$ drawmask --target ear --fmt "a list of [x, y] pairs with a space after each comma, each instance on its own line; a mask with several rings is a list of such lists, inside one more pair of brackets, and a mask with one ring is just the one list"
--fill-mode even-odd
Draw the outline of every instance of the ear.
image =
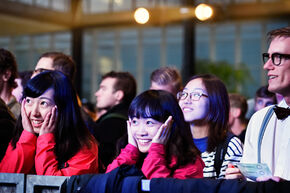
[[115, 96], [118, 101], [121, 102], [124, 96], [124, 92], [121, 90], [117, 90], [119, 91], [115, 91]]
[[11, 75], [11, 71], [10, 70], [6, 70], [2, 75], [2, 79], [6, 82], [10, 79]]
[[233, 108], [232, 115], [236, 118], [238, 118], [239, 117], [241, 113], [241, 109], [237, 108]]

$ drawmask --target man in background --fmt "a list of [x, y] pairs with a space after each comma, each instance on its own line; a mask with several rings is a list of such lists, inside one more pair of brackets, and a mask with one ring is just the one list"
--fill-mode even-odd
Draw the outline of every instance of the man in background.
[[112, 162], [116, 154], [116, 149], [117, 141], [123, 136], [127, 133], [127, 129], [128, 109], [131, 102], [136, 94], [136, 82], [134, 78], [130, 73], [126, 72], [117, 72], [111, 71], [103, 76], [99, 88], [95, 94], [96, 98], [96, 105], [98, 109], [103, 109], [107, 112], [101, 116], [96, 122], [96, 126], [94, 130], [94, 135], [99, 143], [99, 158], [105, 167]]

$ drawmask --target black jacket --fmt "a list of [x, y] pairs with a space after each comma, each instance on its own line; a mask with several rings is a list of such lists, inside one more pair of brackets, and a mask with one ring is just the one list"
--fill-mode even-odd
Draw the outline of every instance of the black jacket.
[[118, 139], [122, 137], [123, 135], [127, 134], [127, 126], [126, 122], [128, 115], [128, 106], [124, 104], [118, 104], [111, 109], [106, 113], [103, 115], [96, 121], [96, 125], [94, 131], [94, 136], [99, 143], [99, 158], [105, 167], [112, 162], [116, 155], [116, 146]]

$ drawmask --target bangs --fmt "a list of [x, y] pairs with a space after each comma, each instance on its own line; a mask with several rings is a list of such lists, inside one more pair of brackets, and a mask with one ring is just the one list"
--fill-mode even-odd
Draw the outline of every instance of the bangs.
[[135, 117], [138, 118], [151, 118], [160, 122], [165, 122], [169, 115], [171, 114], [165, 110], [168, 108], [164, 108], [161, 101], [163, 99], [159, 96], [157, 97], [151, 96], [147, 96], [147, 98], [144, 94], [136, 97], [132, 102], [129, 108], [128, 112], [128, 116], [131, 118]]
[[47, 89], [51, 88], [53, 83], [52, 79], [49, 75], [49, 74], [44, 72], [45, 74], [46, 75], [38, 76], [43, 73], [41, 73], [38, 75], [34, 77], [28, 81], [26, 86], [24, 89], [23, 94], [23, 98], [28, 97], [26, 96], [34, 98], [38, 97], [44, 93]]

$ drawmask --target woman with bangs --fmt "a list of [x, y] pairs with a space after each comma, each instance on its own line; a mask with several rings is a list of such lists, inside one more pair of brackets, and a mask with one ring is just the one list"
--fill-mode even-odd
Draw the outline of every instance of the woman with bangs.
[[98, 172], [98, 149], [97, 144], [93, 137], [91, 136], [82, 119], [77, 101], [76, 93], [70, 80], [63, 74], [57, 71], [46, 71], [34, 77], [29, 81], [24, 89], [22, 101], [21, 114], [16, 125], [14, 136], [11, 141], [4, 157], [0, 164], [0, 172], [13, 173], [19, 173], [45, 175], [67, 176]]
[[[229, 163], [235, 165], [241, 160], [243, 149], [241, 141], [236, 137], [228, 133], [229, 108], [229, 99], [226, 87], [222, 81], [214, 75], [208, 74], [194, 75], [187, 83], [183, 90], [178, 93], [177, 97], [185, 119], [185, 121], [189, 123], [194, 142], [202, 154], [200, 154], [205, 164], [203, 177], [212, 178], [224, 178], [226, 169]], [[221, 166], [217, 167], [218, 161], [215, 160], [217, 148], [222, 146], [225, 150], [225, 156], [219, 158]], [[217, 153], [220, 155], [223, 153]]]
[[127, 122], [128, 136], [128, 143], [126, 146], [112, 163], [107, 167], [107, 173], [124, 164], [129, 165], [135, 165], [141, 169], [147, 179], [156, 178], [177, 178], [181, 179], [194, 178], [202, 178], [204, 164], [200, 157], [200, 153], [193, 143], [189, 126], [185, 121], [181, 110], [174, 96], [166, 91], [156, 90], [148, 90], [137, 96], [132, 102], [129, 108], [128, 114], [129, 118]]

